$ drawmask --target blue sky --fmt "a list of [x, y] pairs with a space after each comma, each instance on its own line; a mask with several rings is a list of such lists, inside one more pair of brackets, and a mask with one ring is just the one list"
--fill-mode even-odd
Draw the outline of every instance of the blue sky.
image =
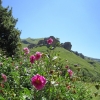
[[68, 42], [68, 41], [72, 43], [72, 50], [77, 51], [80, 53], [82, 53], [87, 56], [96, 58], [100, 58], [100, 0], [3, 0], [3, 6], [6, 7], [9, 5], [9, 6], [13, 8], [13, 14], [14, 18], [18, 18], [18, 21], [16, 27], [21, 30], [22, 30], [21, 37], [22, 38], [29, 38], [27, 37], [35, 38], [39, 38], [53, 36], [60, 38], [61, 43]]

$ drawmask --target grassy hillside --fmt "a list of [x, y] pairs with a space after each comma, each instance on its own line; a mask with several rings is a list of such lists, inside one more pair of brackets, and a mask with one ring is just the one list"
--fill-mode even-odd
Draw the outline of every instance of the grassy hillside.
[[[78, 67], [74, 67], [75, 64], [77, 64], [79, 69], [79, 67], [80, 67], [82, 71], [81, 72], [80, 74], [86, 76], [84, 77], [88, 77], [87, 81], [88, 80], [92, 80], [92, 81], [96, 80], [99, 81], [100, 73], [100, 62], [99, 62], [92, 60], [88, 59], [84, 59], [79, 56], [78, 56], [72, 52], [69, 51], [61, 47], [58, 47], [53, 51], [58, 52], [59, 52], [59, 55], [63, 61], [63, 62], [65, 66], [68, 65], [70, 66], [68, 67], [70, 67], [74, 70], [78, 69], [76, 68]], [[40, 46], [42, 47], [38, 47], [31, 49], [31, 53], [33, 53], [37, 51], [44, 52], [48, 49], [47, 48], [46, 46]], [[23, 39], [30, 43], [32, 43], [37, 44], [39, 40], [43, 39], [44, 38], [39, 39], [35, 39], [27, 38], [28, 39]], [[23, 47], [28, 46], [28, 44], [26, 44], [22, 43]], [[66, 62], [66, 58], [68, 61], [69, 62]], [[89, 63], [92, 62], [94, 63]]]
[[[22, 39], [22, 48], [23, 47], [29, 46], [28, 45], [33, 43], [36, 44], [37, 44], [39, 40], [43, 40], [43, 38], [36, 39], [30, 38], [26, 38], [28, 39]], [[27, 44], [23, 42], [23, 41], [27, 41], [28, 43]]]

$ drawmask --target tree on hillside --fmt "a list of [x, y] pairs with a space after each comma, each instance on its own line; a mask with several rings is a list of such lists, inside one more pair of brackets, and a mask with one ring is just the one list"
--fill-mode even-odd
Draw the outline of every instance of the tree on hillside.
[[12, 7], [10, 10], [9, 7], [4, 8], [2, 5], [2, 0], [0, 0], [0, 47], [4, 52], [5, 50], [5, 53], [9, 56], [16, 55], [17, 54], [19, 49], [18, 48], [19, 44], [20, 46], [20, 34], [21, 34], [20, 30], [16, 29], [15, 26], [18, 20], [16, 18], [15, 20], [13, 16], [12, 15]]
[[64, 48], [70, 51], [71, 51], [72, 46], [71, 42], [65, 42], [63, 45]]
[[[50, 47], [52, 45], [54, 48], [59, 46], [60, 44], [60, 43], [59, 39], [54, 37], [55, 36], [51, 36], [47, 38], [45, 38], [44, 39], [44, 44], [48, 47]], [[48, 39], [51, 38], [53, 39], [53, 42], [50, 46], [47, 42], [47, 39]]]
[[79, 56], [84, 59], [85, 58], [83, 54], [81, 53], [79, 53]]

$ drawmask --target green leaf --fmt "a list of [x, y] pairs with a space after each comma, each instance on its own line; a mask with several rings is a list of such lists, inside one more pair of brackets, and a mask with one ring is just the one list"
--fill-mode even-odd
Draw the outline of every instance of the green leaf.
[[6, 100], [4, 98], [0, 96], [0, 100]]

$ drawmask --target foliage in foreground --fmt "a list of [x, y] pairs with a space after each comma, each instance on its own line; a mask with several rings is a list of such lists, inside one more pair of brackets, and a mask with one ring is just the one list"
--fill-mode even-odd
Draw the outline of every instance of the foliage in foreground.
[[[59, 53], [55, 52], [52, 46], [49, 47], [46, 53], [37, 52], [31, 56], [28, 48], [24, 48], [22, 54], [21, 56], [20, 54], [20, 59], [17, 59], [13, 56], [8, 58], [5, 56], [0, 55], [0, 71], [1, 75], [0, 80], [0, 100], [90, 100], [92, 99], [92, 95], [88, 88], [81, 82], [81, 78], [77, 74], [80, 70], [79, 68], [75, 74], [69, 67], [66, 61], [66, 66], [64, 67], [62, 59], [59, 57]], [[51, 41], [49, 40], [48, 44], [51, 45], [53, 41], [54, 40]], [[98, 84], [96, 84], [96, 88], [99, 89], [100, 85]]]

